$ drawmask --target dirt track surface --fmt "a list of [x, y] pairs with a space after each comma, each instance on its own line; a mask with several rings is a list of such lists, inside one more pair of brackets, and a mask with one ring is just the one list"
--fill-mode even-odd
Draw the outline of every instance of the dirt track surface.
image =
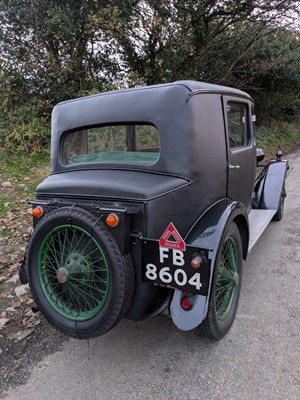
[[18, 341], [11, 340], [8, 348], [2, 347], [0, 372], [2, 399], [9, 400], [48, 400], [57, 399], [72, 400], [88, 398], [106, 400], [138, 399], [237, 400], [255, 399], [260, 400], [300, 400], [300, 195], [300, 149], [289, 154], [290, 170], [286, 185], [288, 196], [286, 200], [283, 221], [271, 223], [249, 256], [244, 271], [242, 292], [236, 320], [229, 334], [221, 342], [212, 342], [197, 337], [194, 332], [181, 332], [174, 327], [171, 320], [161, 316], [137, 323], [125, 320], [105, 336], [89, 341], [78, 341], [66, 338], [52, 329], [40, 316], [34, 316], [41, 321], [30, 335]]

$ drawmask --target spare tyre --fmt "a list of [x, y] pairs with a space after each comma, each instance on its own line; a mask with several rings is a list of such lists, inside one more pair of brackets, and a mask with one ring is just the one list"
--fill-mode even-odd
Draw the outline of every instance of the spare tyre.
[[71, 336], [83, 339], [99, 336], [105, 333], [118, 323], [127, 311], [132, 297], [134, 280], [132, 263], [130, 257], [123, 256], [117, 243], [100, 218], [83, 209], [75, 207], [62, 207], [46, 214], [37, 224], [31, 237], [28, 249], [28, 275], [29, 283], [33, 297], [37, 305], [48, 321], [61, 331]]

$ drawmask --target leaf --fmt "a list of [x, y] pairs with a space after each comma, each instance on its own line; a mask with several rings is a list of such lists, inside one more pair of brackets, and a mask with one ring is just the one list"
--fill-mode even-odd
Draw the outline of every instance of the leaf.
[[10, 322], [10, 318], [0, 318], [0, 327], [4, 327], [6, 325]]

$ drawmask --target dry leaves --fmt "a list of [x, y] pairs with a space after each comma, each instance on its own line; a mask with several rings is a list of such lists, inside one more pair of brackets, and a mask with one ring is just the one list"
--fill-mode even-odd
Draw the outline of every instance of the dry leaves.
[[8, 325], [7, 324], [10, 320], [10, 318], [6, 318], [2, 317], [4, 318], [0, 318], [0, 328], [6, 326], [4, 325]]

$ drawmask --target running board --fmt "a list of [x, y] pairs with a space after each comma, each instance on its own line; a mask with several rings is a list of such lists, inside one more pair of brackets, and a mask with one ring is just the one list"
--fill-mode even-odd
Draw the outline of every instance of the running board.
[[249, 254], [250, 252], [258, 240], [265, 230], [272, 219], [276, 212], [276, 210], [254, 209], [252, 209], [249, 214], [248, 216], [249, 220], [250, 236], [248, 251]]

